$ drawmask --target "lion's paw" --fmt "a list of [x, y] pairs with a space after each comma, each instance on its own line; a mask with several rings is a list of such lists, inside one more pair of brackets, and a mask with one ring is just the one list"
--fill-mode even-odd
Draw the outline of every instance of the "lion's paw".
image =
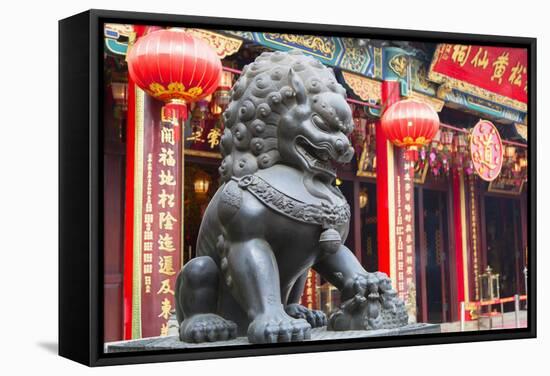
[[180, 325], [179, 332], [181, 341], [195, 343], [222, 341], [236, 338], [237, 328], [236, 324], [217, 315], [213, 314], [197, 314], [184, 320]]
[[397, 296], [397, 292], [392, 288], [390, 280], [386, 274], [379, 272], [362, 275], [358, 275], [349, 283], [345, 289], [345, 294], [350, 297], [344, 300], [337, 311], [334, 312], [329, 319], [328, 330], [364, 330], [397, 328], [406, 325], [408, 321], [408, 315], [402, 299]]
[[311, 325], [305, 320], [292, 318], [283, 311], [280, 312], [266, 313], [257, 316], [249, 326], [247, 334], [250, 343], [272, 343], [298, 341], [306, 340], [311, 338]]
[[305, 319], [310, 324], [312, 328], [322, 327], [327, 325], [327, 320], [326, 316], [323, 311], [317, 310], [311, 310], [299, 304], [290, 304], [285, 306], [285, 310], [288, 315], [294, 318], [301, 319]]

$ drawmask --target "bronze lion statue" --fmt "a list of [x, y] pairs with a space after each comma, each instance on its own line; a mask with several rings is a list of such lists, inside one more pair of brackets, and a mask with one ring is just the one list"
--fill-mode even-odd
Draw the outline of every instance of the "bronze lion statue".
[[[353, 129], [352, 112], [346, 101], [346, 90], [336, 81], [333, 71], [314, 58], [293, 52], [264, 52], [252, 63], [246, 66], [232, 90], [230, 104], [224, 113], [225, 129], [220, 144], [223, 160], [219, 169], [222, 184], [210, 202], [202, 220], [197, 243], [197, 257], [188, 262], [179, 273], [176, 286], [176, 311], [181, 341], [190, 342], [219, 341], [246, 334], [250, 343], [268, 343], [305, 340], [311, 337], [311, 328], [328, 326], [328, 330], [361, 330], [398, 327], [407, 324], [407, 313], [386, 275], [380, 272], [370, 273], [364, 270], [351, 251], [343, 245], [349, 231], [350, 207], [334, 182], [337, 175], [332, 163], [349, 163], [354, 152], [347, 137]], [[341, 291], [342, 305], [327, 319], [323, 312], [310, 310], [299, 304], [307, 274], [310, 267]]]

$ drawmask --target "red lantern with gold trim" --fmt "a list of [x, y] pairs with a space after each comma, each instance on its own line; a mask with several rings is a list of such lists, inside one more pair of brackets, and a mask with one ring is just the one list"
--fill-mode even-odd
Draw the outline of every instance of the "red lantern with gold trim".
[[154, 31], [138, 39], [128, 52], [127, 59], [130, 76], [137, 85], [151, 96], [166, 103], [163, 109], [163, 120], [174, 119], [187, 119], [187, 104], [203, 99], [214, 92], [218, 86], [222, 70], [221, 62], [214, 49], [202, 40], [180, 29], [173, 28]]
[[440, 123], [438, 114], [430, 105], [411, 99], [405, 99], [392, 104], [383, 114], [381, 120], [381, 127], [387, 138], [396, 146], [403, 147], [407, 149], [406, 155], [408, 160], [415, 161], [418, 159], [418, 149], [423, 146], [428, 144], [437, 133], [439, 128]]

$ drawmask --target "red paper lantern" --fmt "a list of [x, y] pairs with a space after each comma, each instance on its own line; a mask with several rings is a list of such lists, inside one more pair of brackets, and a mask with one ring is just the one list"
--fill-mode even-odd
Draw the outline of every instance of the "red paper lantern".
[[229, 103], [231, 98], [230, 93], [232, 87], [233, 79], [233, 73], [229, 71], [223, 71], [221, 77], [219, 85], [214, 95], [213, 105], [216, 109], [216, 111], [212, 110], [213, 113], [217, 115], [221, 114], [227, 107]]
[[397, 102], [390, 106], [384, 113], [381, 119], [381, 127], [387, 138], [396, 146], [407, 148], [407, 159], [415, 161], [418, 157], [418, 148], [428, 144], [438, 131], [440, 121], [437, 113], [430, 105], [411, 99], [406, 99]]
[[150, 33], [138, 39], [129, 52], [127, 58], [129, 73], [133, 81], [142, 89], [153, 97], [166, 103], [163, 109], [163, 117], [182, 119], [187, 119], [187, 104], [201, 100], [214, 92], [218, 86], [222, 70], [221, 62], [215, 51], [204, 41], [180, 29], [162, 29]]
[[361, 111], [359, 107], [356, 107], [353, 112], [353, 117], [354, 127], [353, 131], [351, 135], [351, 140], [355, 150], [357, 156], [360, 157], [366, 138], [366, 118], [361, 117]]

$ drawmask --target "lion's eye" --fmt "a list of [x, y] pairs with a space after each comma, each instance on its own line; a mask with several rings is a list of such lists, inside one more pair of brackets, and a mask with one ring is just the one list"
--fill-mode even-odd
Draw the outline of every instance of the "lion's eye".
[[319, 115], [315, 114], [312, 116], [312, 120], [315, 125], [320, 129], [326, 132], [329, 132], [330, 130], [329, 126], [326, 123]]

